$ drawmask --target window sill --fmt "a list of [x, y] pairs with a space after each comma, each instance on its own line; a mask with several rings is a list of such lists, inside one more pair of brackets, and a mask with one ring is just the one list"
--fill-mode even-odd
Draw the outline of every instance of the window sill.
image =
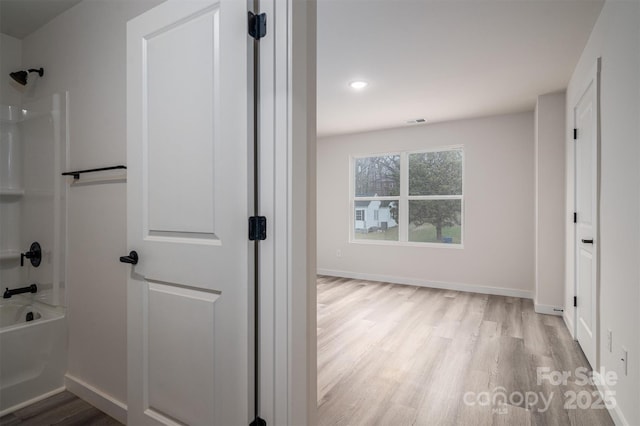
[[349, 241], [350, 244], [373, 245], [384, 246], [394, 246], [409, 247], [426, 248], [449, 249], [464, 249], [464, 244], [434, 243], [405, 242], [383, 240], [360, 240], [351, 238]]

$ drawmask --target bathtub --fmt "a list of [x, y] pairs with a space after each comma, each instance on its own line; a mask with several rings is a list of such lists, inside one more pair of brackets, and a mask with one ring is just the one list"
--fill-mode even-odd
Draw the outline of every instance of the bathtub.
[[20, 408], [64, 390], [64, 376], [66, 369], [66, 332], [64, 311], [60, 308], [54, 308], [36, 301], [30, 296], [19, 295], [8, 299], [0, 299], [0, 417]]

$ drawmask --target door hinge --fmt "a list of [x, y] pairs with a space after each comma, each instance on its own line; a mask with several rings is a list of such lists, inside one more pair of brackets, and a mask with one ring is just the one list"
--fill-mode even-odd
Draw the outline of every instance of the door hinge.
[[266, 13], [256, 14], [248, 11], [248, 34], [256, 40], [260, 40], [262, 38], [266, 35]]
[[256, 417], [250, 424], [250, 426], [266, 426], [267, 424], [265, 420], [259, 417]]
[[574, 212], [573, 217], [573, 223], [577, 223], [577, 212]]
[[573, 303], [574, 307], [577, 307], [577, 296], [574, 296], [574, 300]]
[[577, 140], [578, 129], [576, 128], [574, 128], [573, 131], [573, 139], [576, 140]]
[[253, 216], [249, 218], [249, 240], [254, 241], [261, 240], [265, 240], [267, 236], [267, 224], [266, 217], [262, 216]]

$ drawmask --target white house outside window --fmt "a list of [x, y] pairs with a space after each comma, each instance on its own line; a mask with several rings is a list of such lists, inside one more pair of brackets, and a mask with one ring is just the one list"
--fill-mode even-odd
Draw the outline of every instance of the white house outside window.
[[463, 238], [463, 147], [452, 147], [434, 150], [394, 153], [352, 158], [352, 168], [351, 201], [354, 214], [353, 218], [352, 241], [363, 242], [394, 242], [424, 245], [452, 245], [461, 246]]

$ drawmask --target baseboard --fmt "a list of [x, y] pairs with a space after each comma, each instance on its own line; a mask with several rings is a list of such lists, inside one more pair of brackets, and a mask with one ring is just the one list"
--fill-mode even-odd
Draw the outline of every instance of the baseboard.
[[558, 306], [546, 305], [534, 303], [534, 311], [537, 313], [550, 315], [563, 316], [563, 308]]
[[[613, 407], [607, 409], [613, 421], [616, 426], [628, 426], [629, 424], [627, 421], [618, 404]], [[603, 401], [605, 401], [605, 394], [611, 392], [609, 388], [604, 381], [598, 371], [593, 371], [595, 385]]]
[[65, 377], [65, 381], [66, 389], [87, 402], [124, 424], [127, 422], [127, 405], [115, 399], [111, 396], [77, 378], [67, 374]]
[[494, 295], [532, 299], [532, 292], [523, 290], [496, 287], [482, 286], [460, 283], [443, 282], [391, 276], [357, 273], [346, 271], [342, 271], [322, 269], [318, 269], [316, 274], [346, 278], [372, 281], [387, 282], [397, 284], [401, 284], [432, 288], [451, 290]]
[[65, 391], [65, 387], [63, 386], [33, 398], [21, 403], [5, 409], [0, 412], [0, 417], [4, 416], [27, 406], [34, 404], [64, 391]]

